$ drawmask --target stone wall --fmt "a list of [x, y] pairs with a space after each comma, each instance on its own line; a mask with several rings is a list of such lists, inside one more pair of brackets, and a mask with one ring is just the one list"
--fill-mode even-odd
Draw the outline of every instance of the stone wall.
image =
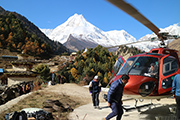
[[28, 77], [24, 76], [23, 78], [23, 76], [19, 77], [13, 77], [9, 76], [8, 79], [8, 86], [10, 86], [24, 82], [35, 81], [36, 81], [36, 77]]

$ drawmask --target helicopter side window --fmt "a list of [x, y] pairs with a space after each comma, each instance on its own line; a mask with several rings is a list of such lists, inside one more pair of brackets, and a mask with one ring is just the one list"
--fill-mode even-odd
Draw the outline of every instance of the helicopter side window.
[[164, 59], [163, 62], [163, 75], [166, 76], [171, 74], [177, 71], [178, 69], [178, 63], [176, 59], [171, 57], [168, 57]]

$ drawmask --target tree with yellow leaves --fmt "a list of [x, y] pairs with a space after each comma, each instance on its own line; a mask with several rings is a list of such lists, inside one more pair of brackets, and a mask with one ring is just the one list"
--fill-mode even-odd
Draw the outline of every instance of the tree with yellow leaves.
[[95, 73], [94, 69], [93, 68], [90, 70], [94, 73]]
[[17, 46], [17, 48], [21, 48], [22, 44], [20, 41]]
[[110, 79], [112, 74], [109, 70], [108, 75], [109, 80]]
[[27, 36], [25, 39], [25, 42], [29, 41], [29, 38]]
[[75, 80], [77, 80], [79, 76], [78, 74], [78, 70], [77, 72], [76, 67], [75, 69], [74, 67], [70, 70], [71, 74]]
[[95, 64], [96, 62], [95, 58], [94, 57], [93, 60]]
[[1, 30], [3, 33], [5, 31], [4, 27], [2, 27]]
[[103, 82], [106, 84], [108, 84], [108, 79], [105, 77], [104, 76]]
[[0, 36], [0, 40], [4, 40], [4, 35], [2, 33]]
[[100, 76], [101, 74], [99, 71], [97, 75]]
[[44, 42], [41, 46], [42, 48], [46, 49], [46, 46]]
[[0, 41], [0, 48], [2, 48], [2, 45]]
[[12, 45], [12, 46], [15, 50], [16, 48], [16, 46], [14, 42]]
[[74, 63], [74, 66], [78, 67], [77, 66], [78, 62], [76, 60]]

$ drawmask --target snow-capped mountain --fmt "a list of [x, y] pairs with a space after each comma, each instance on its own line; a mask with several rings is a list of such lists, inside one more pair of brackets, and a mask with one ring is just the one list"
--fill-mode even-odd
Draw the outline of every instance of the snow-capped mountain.
[[[151, 50], [149, 49], [156, 48], [157, 48], [160, 43], [160, 41], [156, 41], [152, 42], [145, 42], [139, 43], [132, 45], [138, 48], [147, 52]], [[167, 32], [171, 35], [176, 35], [180, 36], [180, 26], [177, 25], [179, 24], [173, 24], [175, 25], [170, 25], [170, 26], [163, 29], [164, 28], [160, 28], [160, 32]], [[157, 36], [153, 33], [154, 34], [148, 34], [139, 39], [138, 41], [149, 40], [154, 37], [155, 37]], [[164, 42], [168, 43], [167, 42], [169, 43], [175, 39], [170, 40], [172, 39], [169, 40]]]
[[[54, 29], [41, 29], [41, 31], [45, 33], [49, 38], [55, 41], [57, 41], [65, 45], [73, 46], [77, 45], [76, 46], [80, 45], [80, 42], [81, 41], [83, 41], [87, 45], [89, 41], [92, 45], [93, 42], [93, 46], [91, 47], [94, 47], [94, 45], [101, 45], [105, 47], [113, 46], [115, 45], [119, 45], [127, 43], [136, 42], [137, 40], [132, 36], [125, 31], [124, 30], [116, 31], [118, 30], [109, 31], [105, 32], [96, 27], [87, 21], [82, 15], [74, 14], [74, 15], [70, 17], [67, 21], [62, 24], [58, 26]], [[134, 46], [145, 51], [149, 51], [151, 48], [156, 47], [158, 46], [157, 42], [150, 42], [152, 43], [147, 42], [146, 43], [136, 44], [132, 45]], [[160, 29], [163, 31], [169, 32], [173, 34], [177, 34], [180, 35], [180, 28], [177, 23], [173, 25], [168, 27], [164, 29]], [[155, 36], [155, 34], [151, 34], [151, 35], [148, 34], [137, 41], [140, 41], [150, 39], [150, 38]], [[79, 44], [75, 44], [75, 39], [78, 40], [80, 40], [78, 42]], [[83, 49], [87, 46], [83, 46], [81, 42], [82, 49]]]
[[87, 41], [93, 42], [96, 44], [98, 44], [104, 46], [111, 46], [125, 43], [130, 42], [135, 42], [136, 40], [136, 39], [125, 31], [124, 30], [118, 31], [117, 30], [105, 32], [96, 27], [87, 21], [86, 20], [82, 15], [75, 14], [72, 16], [65, 22], [54, 29], [41, 29], [41, 31], [45, 33], [50, 39], [61, 42], [63, 44], [67, 41], [70, 35], [70, 33], [73, 37]]

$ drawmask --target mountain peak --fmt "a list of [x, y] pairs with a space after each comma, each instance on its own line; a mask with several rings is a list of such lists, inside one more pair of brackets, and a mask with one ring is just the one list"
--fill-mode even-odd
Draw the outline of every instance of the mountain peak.
[[50, 33], [49, 34], [49, 38], [59, 42], [64, 43], [66, 42], [70, 34], [77, 36], [84, 37], [91, 36], [93, 36], [88, 34], [92, 33], [95, 33], [95, 31], [101, 31], [93, 25], [87, 21], [86, 20], [81, 13], [79, 16], [76, 12], [73, 16], [69, 17], [69, 19], [65, 22], [57, 27]]
[[[125, 30], [117, 31], [117, 30], [110, 32], [111, 31], [105, 32], [96, 27], [85, 19], [81, 13], [80, 15], [76, 13], [73, 16], [69, 17], [67, 21], [57, 27], [49, 33], [48, 37], [53, 40], [61, 42], [63, 44], [67, 41], [70, 35], [70, 33], [73, 37], [83, 40], [81, 39], [88, 41], [93, 42], [96, 44], [98, 44], [104, 46], [111, 46], [128, 42], [136, 41], [136, 39], [132, 37], [129, 37], [131, 35], [127, 35], [127, 32], [123, 31]], [[128, 36], [128, 41], [127, 38], [126, 38]]]
[[69, 18], [74, 18], [85, 19], [82, 14], [79, 14], [75, 13], [74, 15]]
[[89, 26], [90, 23], [87, 22], [85, 18], [84, 18], [82, 14], [78, 15], [76, 12], [73, 16], [69, 17], [69, 18], [64, 24], [67, 26], [75, 27], [82, 26]]

